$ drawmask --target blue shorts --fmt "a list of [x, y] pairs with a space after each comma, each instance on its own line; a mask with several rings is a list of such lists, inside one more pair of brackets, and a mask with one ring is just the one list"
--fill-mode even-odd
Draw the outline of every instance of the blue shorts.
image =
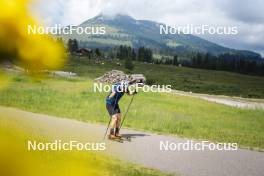
[[115, 106], [107, 103], [106, 106], [106, 108], [108, 112], [111, 117], [116, 114], [121, 113], [121, 111], [118, 104]]

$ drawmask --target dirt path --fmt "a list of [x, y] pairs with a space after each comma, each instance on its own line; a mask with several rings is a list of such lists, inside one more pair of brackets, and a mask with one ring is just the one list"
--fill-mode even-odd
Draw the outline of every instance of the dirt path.
[[[119, 143], [106, 140], [107, 151], [105, 152], [123, 160], [135, 162], [144, 166], [154, 168], [163, 171], [173, 173], [179, 173], [180, 175], [197, 176], [226, 176], [259, 176], [264, 174], [264, 153], [241, 149], [234, 151], [162, 151], [160, 149], [160, 141], [167, 141], [171, 143], [183, 143], [189, 140], [187, 139], [154, 134], [126, 129], [121, 132], [131, 137], [132, 141], [130, 142]], [[32, 113], [10, 108], [0, 107], [0, 118], [4, 118], [18, 122], [20, 125], [32, 130], [39, 134], [44, 135], [53, 139], [74, 140], [86, 142], [101, 142], [105, 130], [105, 126], [85, 123], [73, 120], [53, 117], [45, 115]]]
[[264, 109], [264, 100], [262, 99], [254, 99], [235, 97], [226, 96], [214, 95], [202, 94], [185, 92], [183, 91], [173, 90], [172, 93], [177, 95], [184, 96], [188, 96], [202, 99], [208, 101], [223, 104], [230, 106], [241, 108], [254, 109]]

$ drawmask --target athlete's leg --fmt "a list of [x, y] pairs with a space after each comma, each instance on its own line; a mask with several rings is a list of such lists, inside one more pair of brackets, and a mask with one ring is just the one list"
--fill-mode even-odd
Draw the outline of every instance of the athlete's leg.
[[115, 135], [119, 137], [121, 137], [119, 134], [120, 127], [121, 123], [121, 113], [118, 113], [117, 116], [117, 120], [116, 124]]
[[110, 126], [111, 127], [110, 130], [110, 135], [115, 135], [115, 127], [116, 129], [117, 121], [118, 117], [117, 116], [119, 115], [115, 114], [113, 116], [112, 114]]
[[119, 114], [115, 114], [117, 115], [117, 119], [116, 128], [119, 128], [121, 124], [121, 113], [117, 113]]

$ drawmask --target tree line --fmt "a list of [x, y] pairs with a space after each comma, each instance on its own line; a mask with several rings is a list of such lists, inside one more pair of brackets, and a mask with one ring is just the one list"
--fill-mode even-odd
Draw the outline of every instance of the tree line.
[[143, 47], [139, 47], [137, 50], [129, 46], [121, 45], [118, 49], [116, 53], [116, 58], [121, 59], [119, 60], [123, 60], [129, 58], [130, 58], [135, 61], [137, 61], [151, 63], [153, 62], [153, 54], [151, 49]]
[[222, 54], [218, 56], [215, 56], [208, 53], [202, 54], [204, 53], [198, 53], [192, 57], [190, 61], [191, 62], [187, 62], [183, 63], [183, 66], [187, 66], [188, 67], [204, 69], [217, 70], [221, 70], [240, 73], [247, 74], [260, 75], [264, 75], [264, 61], [259, 60], [261, 59], [257, 59], [254, 57], [247, 56], [240, 54], [234, 54], [228, 53]]
[[125, 67], [130, 70], [131, 70], [134, 68], [133, 61], [137, 61], [141, 62], [152, 63], [153, 61], [153, 54], [151, 49], [143, 47], [139, 47], [137, 50], [129, 46], [121, 45], [117, 50], [116, 54], [116, 58], [117, 58], [121, 60], [125, 60]]
[[[168, 56], [163, 56], [159, 59], [153, 59], [153, 51], [149, 48], [144, 47], [140, 47], [137, 49], [124, 45], [120, 45], [120, 46], [112, 49], [108, 51], [108, 55], [112, 59], [116, 58], [125, 61], [125, 67], [131, 71], [134, 67], [133, 61], [136, 61], [148, 63], [169, 65], [173, 65], [177, 66], [180, 65], [193, 68], [205, 69], [214, 70], [221, 70], [240, 73], [247, 74], [260, 75], [264, 75], [264, 60], [256, 59], [253, 55], [252, 57], [241, 54], [233, 53], [227, 53], [221, 54], [217, 56], [209, 53], [193, 53], [189, 59], [183, 59], [179, 60], [177, 55], [173, 56], [174, 57]], [[69, 39], [67, 45], [68, 51], [72, 53], [78, 51], [79, 49], [78, 41], [75, 39]], [[92, 50], [91, 50], [86, 54], [89, 58], [100, 57], [104, 56], [104, 52], [97, 48]]]

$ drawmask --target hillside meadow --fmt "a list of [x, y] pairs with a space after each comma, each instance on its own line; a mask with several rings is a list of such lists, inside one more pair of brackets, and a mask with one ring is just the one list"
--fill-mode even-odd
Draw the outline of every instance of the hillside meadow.
[[[158, 133], [174, 135], [198, 139], [204, 139], [219, 142], [236, 142], [242, 147], [246, 147], [264, 149], [264, 110], [256, 110], [240, 109], [209, 102], [195, 98], [179, 96], [165, 93], [147, 93], [139, 92], [136, 96], [130, 110], [124, 125], [126, 127]], [[93, 92], [93, 80], [81, 77], [73, 79], [55, 78], [48, 77], [45, 79], [33, 79], [24, 75], [9, 74], [10, 83], [8, 88], [0, 91], [0, 105], [16, 107], [23, 110], [74, 119], [91, 123], [100, 123], [106, 125], [109, 118], [105, 106], [105, 99], [106, 93]], [[122, 110], [124, 113], [130, 100], [131, 96], [126, 96], [119, 102]]]
[[[222, 71], [208, 70], [196, 69], [184, 67], [180, 67], [164, 65], [157, 65], [145, 63], [138, 62], [134, 62], [135, 67], [133, 71], [129, 71], [124, 68], [123, 61], [117, 60], [108, 61], [104, 60], [100, 61], [90, 60], [85, 57], [76, 57], [72, 56], [69, 61], [63, 70], [75, 72], [79, 75], [83, 77], [93, 79], [98, 77], [104, 74], [105, 72], [113, 70], [113, 69], [122, 70], [129, 73], [141, 73], [145, 75], [147, 79], [147, 83], [149, 84], [172, 85], [173, 90], [174, 89], [191, 92], [211, 94], [218, 95], [224, 95], [241, 97], [252, 98], [264, 98], [264, 77], [257, 76], [253, 76], [241, 74]], [[120, 67], [117, 63], [121, 63]]]

